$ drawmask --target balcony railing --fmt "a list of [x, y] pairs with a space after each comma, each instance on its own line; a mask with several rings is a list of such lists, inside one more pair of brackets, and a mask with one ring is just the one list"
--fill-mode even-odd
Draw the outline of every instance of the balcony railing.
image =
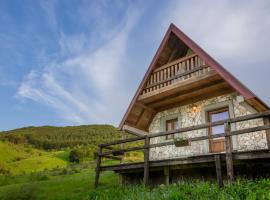
[[170, 85], [177, 82], [198, 76], [202, 75], [206, 73], [211, 70], [209, 66], [206, 65], [204, 60], [201, 59], [198, 55], [194, 54], [193, 55], [185, 57], [179, 59], [162, 66], [154, 70], [146, 84], [145, 88], [142, 92], [142, 94], [145, 94], [159, 89]]
[[[144, 163], [131, 163], [130, 165], [134, 165], [142, 166], [144, 170], [144, 183], [148, 184], [149, 177], [150, 155], [150, 149], [153, 148], [166, 146], [175, 144], [172, 140], [164, 143], [151, 144], [150, 141], [151, 138], [159, 137], [169, 135], [173, 135], [179, 133], [204, 129], [221, 125], [225, 126], [224, 133], [219, 134], [210, 136], [203, 136], [188, 138], [188, 140], [193, 142], [198, 141], [206, 140], [216, 138], [225, 137], [225, 144], [226, 163], [228, 179], [230, 180], [234, 180], [233, 163], [233, 159], [232, 155], [233, 151], [232, 142], [232, 136], [238, 135], [265, 130], [270, 130], [270, 111], [265, 111], [267, 112], [258, 113], [235, 118], [202, 124], [189, 127], [182, 128], [172, 131], [167, 132], [153, 133], [143, 136], [121, 140], [114, 141], [106, 144], [100, 144], [99, 149], [97, 161], [96, 173], [95, 182], [95, 187], [97, 187], [99, 181], [100, 171], [109, 166], [101, 166], [102, 158], [107, 158], [117, 160], [121, 160], [126, 152], [144, 150]], [[240, 130], [231, 130], [231, 124], [250, 120], [259, 119], [265, 119], [265, 125], [242, 129]], [[138, 141], [142, 141], [143, 140], [145, 145], [141, 146], [130, 147], [128, 148], [115, 149], [111, 146], [118, 145]], [[215, 156], [216, 162], [215, 160], [216, 166], [218, 183], [222, 186], [222, 179], [220, 167], [220, 158], [218, 154], [213, 153], [213, 156]], [[124, 167], [128, 164], [119, 164]]]

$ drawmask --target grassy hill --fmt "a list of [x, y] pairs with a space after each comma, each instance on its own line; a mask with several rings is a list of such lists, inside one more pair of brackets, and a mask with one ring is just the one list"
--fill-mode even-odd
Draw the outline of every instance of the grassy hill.
[[[45, 169], [61, 168], [66, 167], [69, 163], [69, 152], [75, 153], [78, 158], [78, 162], [91, 161], [95, 158], [95, 154], [98, 144], [107, 142], [121, 138], [123, 133], [119, 132], [116, 128], [110, 125], [85, 125], [83, 126], [53, 127], [54, 126], [32, 127], [28, 127], [2, 132], [0, 132], [0, 173], [8, 173], [17, 174], [26, 172], [26, 173], [34, 171], [42, 171]], [[129, 152], [125, 158], [127, 161], [138, 160], [142, 159], [142, 152]]]
[[59, 150], [65, 148], [70, 147], [72, 148], [79, 145], [91, 145], [94, 147], [99, 144], [121, 138], [122, 134], [114, 127], [110, 125], [85, 125], [81, 126], [77, 126], [57, 127], [52, 126], [32, 127], [27, 127], [8, 131], [0, 132], [0, 140], [4, 141], [8, 141], [15, 144], [27, 144], [33, 147], [46, 150], [55, 149]]
[[66, 167], [68, 163], [67, 159], [64, 159], [63, 153], [66, 153], [62, 151], [52, 152], [48, 152], [21, 145], [17, 145], [7, 142], [0, 141], [0, 173], [8, 173], [15, 174], [32, 172], [37, 171], [42, 171], [45, 169], [61, 168]]

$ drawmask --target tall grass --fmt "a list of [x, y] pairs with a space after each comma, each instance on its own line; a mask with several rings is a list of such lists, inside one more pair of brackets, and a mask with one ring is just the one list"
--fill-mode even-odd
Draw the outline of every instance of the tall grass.
[[236, 182], [229, 184], [222, 188], [219, 188], [216, 184], [208, 182], [190, 181], [192, 182], [183, 182], [166, 186], [163, 185], [152, 189], [142, 186], [131, 186], [127, 187], [107, 188], [108, 189], [101, 188], [91, 192], [87, 199], [90, 200], [187, 200], [191, 199], [198, 200], [238, 200], [270, 200], [270, 179], [262, 179], [257, 181], [241, 180], [237, 180]]

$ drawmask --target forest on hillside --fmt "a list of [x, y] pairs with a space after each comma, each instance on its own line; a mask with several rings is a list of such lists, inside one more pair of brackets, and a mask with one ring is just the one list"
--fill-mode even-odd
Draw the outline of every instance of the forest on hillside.
[[83, 126], [78, 126], [56, 127], [52, 126], [32, 127], [27, 127], [8, 131], [0, 132], [0, 140], [5, 141], [16, 144], [29, 145], [35, 148], [47, 150], [58, 150], [66, 148], [73, 148], [77, 146], [90, 146], [95, 147], [99, 144], [108, 142], [114, 140], [120, 139], [124, 133], [117, 130], [114, 126], [110, 125], [81, 125]]

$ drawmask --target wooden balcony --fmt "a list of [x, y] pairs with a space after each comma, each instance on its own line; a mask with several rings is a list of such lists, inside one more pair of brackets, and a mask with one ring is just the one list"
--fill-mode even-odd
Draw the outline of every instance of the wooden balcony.
[[227, 93], [232, 92], [232, 88], [213, 70], [197, 55], [193, 54], [179, 59], [162, 66], [154, 70], [151, 75], [139, 97], [138, 101], [154, 109], [159, 110], [164, 110], [177, 105], [174, 103], [182, 104], [189, 103], [189, 100], [194, 99], [197, 97], [204, 98], [211, 97], [211, 95], [219, 95], [216, 93]]

